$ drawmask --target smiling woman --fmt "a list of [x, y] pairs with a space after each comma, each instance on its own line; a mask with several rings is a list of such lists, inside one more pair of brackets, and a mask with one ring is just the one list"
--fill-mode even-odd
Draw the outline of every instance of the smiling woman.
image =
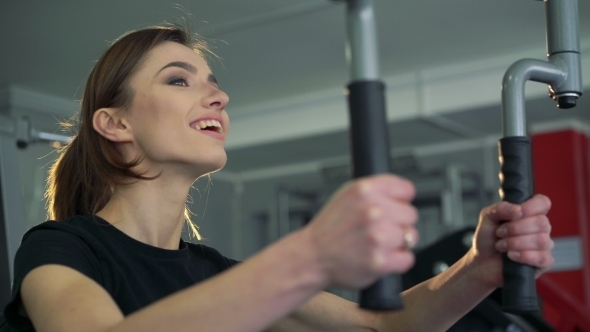
[[[93, 125], [95, 114], [106, 115], [96, 110], [106, 110], [126, 112], [131, 108], [135, 93], [131, 80], [144, 62], [149, 51], [157, 45], [167, 41], [189, 48], [192, 55], [202, 61], [202, 57], [209, 53], [205, 42], [185, 28], [175, 27], [157, 27], [129, 33], [118, 39], [100, 59], [90, 74], [86, 86], [80, 112], [79, 131], [72, 143], [63, 150], [59, 159], [50, 170], [47, 193], [50, 218], [60, 221], [70, 216], [94, 213], [104, 208], [113, 193], [111, 185], [126, 182], [132, 179], [145, 180], [151, 178], [145, 175], [146, 170], [139, 171], [136, 167], [140, 163], [142, 155], [131, 159], [124, 157], [113, 142], [103, 135], [98, 135]], [[197, 73], [196, 67], [187, 63], [171, 62], [158, 71], [174, 66], [185, 69], [184, 75]], [[199, 236], [195, 226], [190, 222], [188, 210], [184, 216], [197, 237]], [[173, 78], [177, 81], [169, 82], [170, 86], [186, 79]], [[140, 98], [146, 94], [142, 93]]]
[[[117, 107], [99, 108], [94, 114], [94, 127], [97, 132], [117, 146], [120, 155], [127, 156], [126, 162], [142, 159], [141, 174], [150, 177], [158, 177], [158, 181], [179, 181], [178, 172], [186, 173], [187, 178], [177, 185], [189, 188], [196, 178], [219, 169], [225, 165], [226, 157], [223, 143], [228, 132], [229, 121], [225, 107], [229, 101], [227, 95], [220, 90], [204, 58], [180, 43], [165, 41], [153, 48], [142, 62], [141, 68], [131, 76], [129, 83], [131, 91], [136, 91], [130, 104], [123, 112]], [[213, 121], [220, 124], [219, 131], [201, 129], [195, 125], [202, 122], [206, 124]], [[185, 165], [193, 165], [189, 170]]]
[[207, 50], [202, 40], [177, 26], [162, 26], [133, 31], [114, 42], [97, 63], [87, 81], [81, 106], [79, 130], [50, 171], [47, 193], [51, 218], [26, 232], [15, 258], [12, 298], [4, 311], [7, 322], [15, 331], [264, 331], [384, 331], [399, 330], [430, 331], [445, 330], [502, 283], [502, 252], [508, 252], [512, 259], [537, 267], [541, 273], [551, 265], [551, 242], [546, 214], [551, 204], [545, 196], [537, 196], [519, 206], [503, 202], [484, 209], [470, 253], [443, 273], [403, 293], [406, 310], [384, 314], [361, 310], [353, 303], [321, 291], [331, 287], [364, 288], [385, 274], [406, 272], [413, 264], [412, 247], [418, 236], [416, 231], [417, 211], [411, 204], [415, 192], [411, 182], [391, 174], [356, 179], [341, 188], [307, 226], [286, 236], [241, 264], [204, 245], [184, 242], [180, 237], [185, 220], [190, 223], [185, 203], [194, 180], [224, 167], [227, 157], [223, 147], [229, 131], [228, 97], [219, 87], [206, 61]]

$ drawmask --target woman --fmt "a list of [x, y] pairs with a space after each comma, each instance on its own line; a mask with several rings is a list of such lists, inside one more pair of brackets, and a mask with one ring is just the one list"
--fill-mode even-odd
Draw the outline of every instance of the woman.
[[113, 44], [97, 63], [89, 77], [82, 102], [79, 133], [59, 157], [49, 177], [48, 195], [52, 220], [35, 227], [26, 233], [16, 258], [12, 301], [5, 309], [6, 320], [17, 330], [63, 331], [390, 331], [396, 330], [444, 331], [502, 283], [500, 252], [508, 252], [511, 259], [536, 266], [540, 274], [552, 265], [548, 198], [538, 195], [521, 205], [497, 203], [482, 211], [472, 250], [442, 274], [403, 293], [406, 310], [381, 313], [359, 310], [357, 305], [322, 291], [328, 287], [363, 288], [385, 274], [406, 272], [413, 264], [412, 246], [417, 240], [415, 208], [410, 204], [415, 191], [411, 183], [393, 175], [380, 175], [354, 181], [342, 187], [308, 226], [284, 238], [239, 265], [210, 248], [181, 241], [187, 193], [195, 179], [224, 167], [227, 158], [223, 147], [230, 125], [225, 109], [229, 97], [220, 90], [206, 62], [204, 45], [183, 29], [171, 26], [150, 28], [128, 33]]

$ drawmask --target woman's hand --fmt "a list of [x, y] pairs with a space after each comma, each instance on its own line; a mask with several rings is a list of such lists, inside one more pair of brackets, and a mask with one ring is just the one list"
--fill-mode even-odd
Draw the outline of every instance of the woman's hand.
[[520, 205], [503, 202], [497, 203], [483, 209], [480, 214], [479, 224], [476, 231], [471, 252], [474, 256], [474, 261], [478, 266], [482, 280], [486, 284], [500, 288], [503, 284], [501, 253], [507, 253], [509, 258], [516, 262], [530, 265], [536, 267], [537, 277], [550, 268], [553, 264], [554, 260], [551, 253], [554, 244], [550, 237], [551, 225], [546, 215], [551, 207], [551, 201], [544, 195], [537, 195]]
[[417, 210], [410, 204], [416, 192], [412, 183], [399, 177], [387, 174], [368, 177], [352, 181], [337, 192], [305, 230], [309, 235], [310, 243], [325, 276], [327, 286], [359, 288], [366, 286], [385, 274], [405, 272], [414, 264], [414, 257], [406, 242], [417, 242], [418, 235], [414, 226], [417, 220]]

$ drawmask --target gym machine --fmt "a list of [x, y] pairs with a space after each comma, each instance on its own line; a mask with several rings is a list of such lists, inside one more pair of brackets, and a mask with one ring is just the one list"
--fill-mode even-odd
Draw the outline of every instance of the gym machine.
[[27, 117], [12, 117], [0, 116], [0, 237], [0, 266], [8, 268], [0, 268], [0, 307], [4, 307], [10, 299], [14, 258], [24, 232], [25, 210], [21, 195], [21, 177], [18, 165], [18, 149], [25, 149], [30, 143], [47, 142], [67, 142], [70, 137], [35, 130]]
[[[371, 175], [391, 172], [385, 101], [385, 84], [379, 80], [379, 68], [378, 49], [372, 0], [344, 0], [347, 4], [347, 28], [348, 38], [347, 51], [350, 69], [351, 81], [347, 87], [349, 109], [352, 165], [353, 178], [357, 178]], [[362, 308], [373, 310], [391, 310], [403, 308], [403, 302], [399, 293], [403, 290], [401, 275], [393, 274], [379, 280], [367, 288], [361, 291], [359, 303]]]
[[[503, 137], [499, 143], [501, 166], [501, 191], [503, 200], [519, 204], [532, 197], [532, 187], [530, 141], [525, 135], [524, 86], [528, 80], [549, 84], [549, 96], [557, 101], [558, 108], [573, 108], [582, 94], [581, 65], [577, 0], [545, 0], [548, 56], [548, 61], [525, 59], [516, 62], [507, 71], [503, 79], [502, 96]], [[379, 79], [379, 61], [372, 0], [332, 0], [346, 2], [349, 64], [351, 80], [347, 88], [350, 119], [351, 150], [354, 178], [390, 172], [389, 149], [384, 91], [386, 86]], [[504, 255], [504, 274], [505, 286], [503, 290], [502, 308], [505, 312], [523, 314], [538, 311], [534, 272], [532, 267], [513, 262]], [[361, 308], [376, 310], [391, 310], [404, 308], [399, 293], [402, 289], [401, 276], [391, 275], [381, 279], [361, 292], [360, 303]]]
[[[503, 138], [499, 141], [501, 196], [504, 201], [520, 204], [533, 196], [533, 188], [530, 139], [526, 136], [525, 117], [525, 98], [524, 93], [525, 83], [529, 80], [548, 84], [550, 97], [557, 101], [558, 108], [567, 109], [575, 106], [577, 100], [582, 94], [581, 61], [579, 38], [579, 26], [577, 0], [545, 0], [548, 60], [524, 59], [518, 61], [510, 66], [503, 77], [502, 90], [502, 108]], [[535, 282], [535, 272], [533, 267], [513, 262], [503, 254], [505, 283], [502, 292], [502, 307], [505, 312], [521, 314], [539, 311]]]

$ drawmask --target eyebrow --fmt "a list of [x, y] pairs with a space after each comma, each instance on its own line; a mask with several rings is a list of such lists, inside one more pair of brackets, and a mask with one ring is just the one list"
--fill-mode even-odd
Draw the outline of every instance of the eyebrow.
[[179, 61], [175, 61], [169, 63], [160, 69], [156, 75], [158, 74], [165, 69], [171, 67], [178, 67], [183, 69], [193, 74], [197, 74], [197, 68], [191, 64], [190, 64], [186, 62]]
[[[156, 75], [157, 75], [162, 71], [167, 68], [172, 67], [178, 67], [183, 69], [195, 75], [197, 74], [198, 69], [194, 66], [193, 65], [186, 62], [180, 61], [174, 61], [169, 63], [160, 69]], [[208, 79], [208, 81], [217, 85], [218, 85], [218, 81], [217, 80], [213, 74], [209, 74]]]

